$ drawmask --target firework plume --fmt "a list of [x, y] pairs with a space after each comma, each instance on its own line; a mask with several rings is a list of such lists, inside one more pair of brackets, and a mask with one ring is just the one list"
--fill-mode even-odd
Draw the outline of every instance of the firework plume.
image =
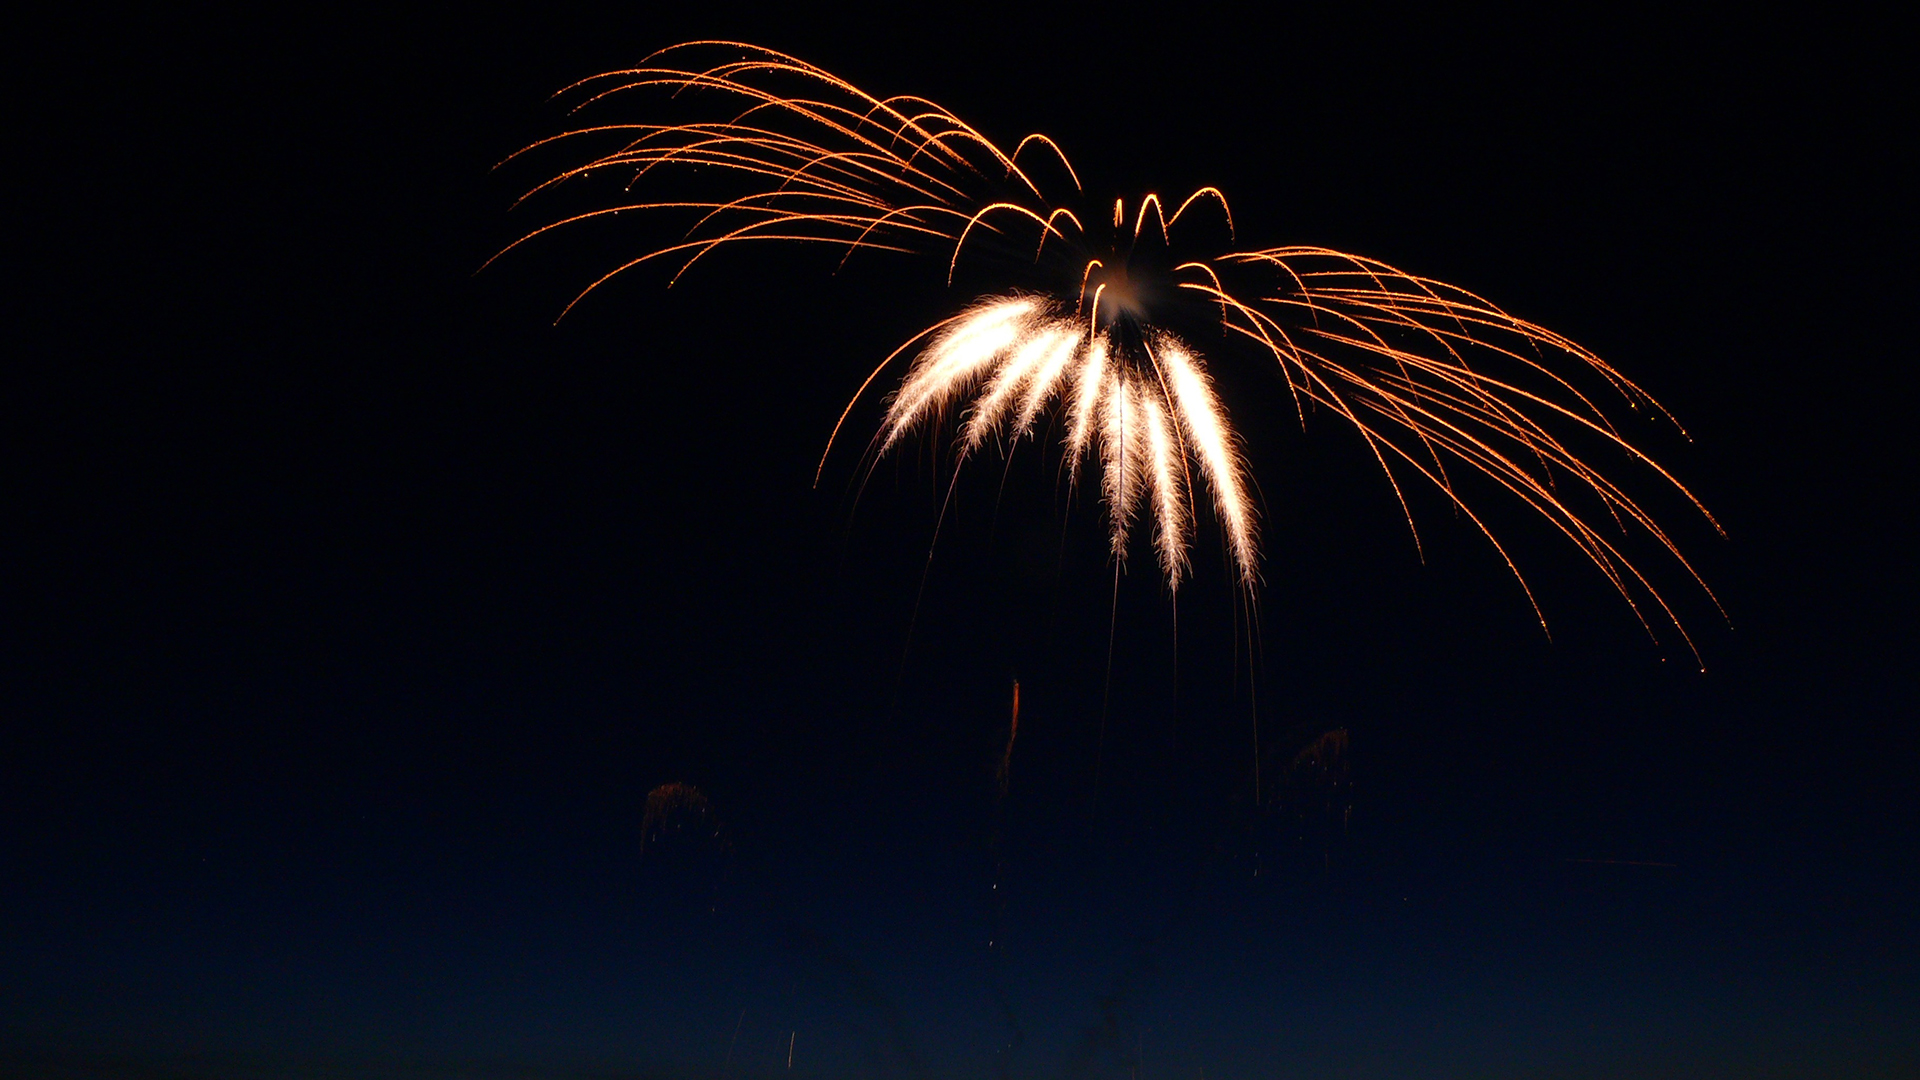
[[[775, 51], [735, 42], [692, 42], [660, 51], [632, 68], [594, 76], [562, 91], [583, 123], [515, 154], [591, 148], [526, 196], [584, 187], [589, 206], [527, 233], [507, 251], [554, 229], [625, 213], [681, 216], [685, 231], [608, 270], [567, 304], [567, 311], [614, 276], [647, 262], [667, 261], [674, 280], [716, 249], [766, 241], [831, 245], [846, 259], [867, 250], [937, 257], [950, 285], [964, 267], [1005, 266], [1047, 285], [985, 296], [909, 340], [869, 375], [834, 427], [828, 451], [854, 405], [894, 360], [916, 349], [874, 444], [883, 455], [912, 433], [956, 421], [958, 458], [1057, 430], [1071, 483], [1096, 466], [1115, 561], [1124, 561], [1138, 534], [1147, 534], [1170, 590], [1188, 574], [1196, 501], [1209, 502], [1239, 582], [1251, 590], [1260, 566], [1256, 499], [1234, 430], [1201, 354], [1168, 323], [1202, 314], [1206, 330], [1275, 363], [1304, 426], [1309, 411], [1330, 413], [1357, 433], [1406, 511], [1403, 483], [1416, 477], [1439, 489], [1492, 543], [1540, 614], [1524, 578], [1458, 483], [1471, 473], [1507, 490], [1575, 544], [1653, 632], [1651, 612], [1685, 636], [1665, 598], [1621, 547], [1626, 534], [1643, 533], [1706, 588], [1654, 517], [1588, 459], [1599, 453], [1649, 471], [1708, 514], [1673, 476], [1622, 437], [1602, 405], [1667, 414], [1651, 397], [1588, 349], [1466, 290], [1364, 257], [1315, 246], [1239, 249], [1225, 195], [1206, 186], [1179, 200], [1090, 201], [1064, 152], [1045, 135], [1027, 135], [1008, 151], [942, 107], [916, 96], [875, 97], [819, 67]], [[1214, 244], [1195, 252], [1189, 233]]]

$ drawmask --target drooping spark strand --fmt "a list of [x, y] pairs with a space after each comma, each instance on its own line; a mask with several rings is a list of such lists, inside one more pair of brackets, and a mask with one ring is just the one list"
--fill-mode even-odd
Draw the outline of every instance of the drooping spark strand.
[[1033, 333], [1011, 350], [1011, 356], [993, 377], [986, 392], [978, 400], [966, 425], [964, 443], [967, 450], [976, 449], [988, 433], [1000, 426], [1014, 397], [1030, 384], [1043, 393], [1046, 387], [1039, 380], [1039, 375], [1062, 350], [1060, 345], [1074, 340], [1064, 328], [1050, 327]]
[[1027, 434], [1040, 409], [1059, 388], [1067, 367], [1078, 352], [1082, 339], [1078, 332], [1061, 332], [1046, 361], [1034, 375], [1013, 426], [1015, 436]]
[[1108, 376], [1103, 394], [1102, 422], [1103, 490], [1110, 521], [1112, 556], [1124, 561], [1131, 522], [1141, 485], [1144, 443], [1139, 417], [1137, 385], [1128, 372], [1115, 372]]
[[1021, 339], [1027, 318], [1038, 306], [1038, 302], [1027, 297], [988, 303], [938, 337], [917, 360], [904, 385], [892, 401], [887, 417], [888, 433], [880, 451], [884, 452], [915, 422], [945, 406], [985, 371], [1008, 347]]
[[1187, 511], [1184, 486], [1176, 472], [1176, 447], [1169, 425], [1167, 410], [1156, 392], [1142, 395], [1142, 409], [1147, 435], [1147, 447], [1155, 496], [1156, 524], [1155, 539], [1161, 566], [1170, 590], [1177, 590], [1187, 567]]
[[1070, 476], [1077, 476], [1077, 466], [1087, 447], [1097, 413], [1100, 395], [1106, 374], [1107, 346], [1103, 337], [1095, 340], [1086, 351], [1074, 376], [1075, 386], [1073, 403], [1069, 412], [1070, 431], [1067, 445]]
[[1207, 378], [1185, 348], [1164, 338], [1154, 354], [1169, 374], [1176, 410], [1188, 439], [1192, 441], [1215, 498], [1216, 511], [1226, 530], [1235, 561], [1244, 582], [1251, 584], [1255, 570], [1256, 537], [1252, 511], [1244, 490], [1239, 459], [1226, 420]]

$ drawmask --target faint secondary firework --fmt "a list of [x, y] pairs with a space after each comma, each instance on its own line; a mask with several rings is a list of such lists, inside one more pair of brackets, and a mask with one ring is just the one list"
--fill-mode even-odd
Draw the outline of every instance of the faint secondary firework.
[[709, 800], [696, 788], [686, 783], [674, 782], [658, 786], [649, 792], [644, 806], [641, 830], [640, 851], [644, 854], [648, 846], [674, 843], [686, 837], [702, 840], [717, 841], [720, 836], [718, 823]]
[[998, 288], [909, 339], [869, 374], [833, 428], [828, 453], [852, 409], [894, 361], [917, 348], [872, 445], [882, 455], [912, 433], [956, 421], [958, 464], [995, 442], [1007, 448], [1046, 429], [1060, 433], [1069, 483], [1078, 483], [1083, 461], [1096, 468], [1117, 569], [1143, 530], [1171, 591], [1189, 574], [1197, 489], [1204, 488], [1240, 584], [1250, 591], [1259, 577], [1258, 520], [1249, 471], [1204, 357], [1174, 325], [1241, 342], [1278, 367], [1303, 427], [1309, 412], [1328, 412], [1356, 432], [1414, 526], [1403, 485], [1415, 477], [1439, 490], [1493, 545], [1546, 625], [1527, 580], [1459, 483], [1471, 474], [1504, 489], [1569, 539], [1605, 577], [1656, 641], [1655, 622], [1687, 635], [1666, 598], [1623, 547], [1631, 533], [1650, 539], [1705, 591], [1705, 584], [1653, 516], [1594, 462], [1601, 457], [1651, 472], [1713, 522], [1706, 508], [1674, 476], [1622, 436], [1603, 404], [1672, 417], [1649, 395], [1587, 348], [1464, 289], [1354, 254], [1308, 245], [1240, 249], [1225, 194], [1205, 186], [1176, 202], [1152, 194], [1105, 203], [1088, 197], [1062, 149], [1043, 134], [1027, 135], [1008, 151], [936, 103], [915, 96], [876, 97], [816, 66], [776, 51], [737, 42], [703, 41], [674, 46], [561, 91], [583, 123], [513, 155], [591, 148], [520, 200], [581, 188], [586, 205], [522, 236], [500, 254], [558, 228], [630, 213], [680, 216], [684, 230], [610, 269], [576, 295], [561, 315], [618, 274], [657, 259], [671, 263], [673, 281], [714, 250], [755, 242], [816, 243], [844, 250], [912, 253], [941, 260], [950, 286], [964, 266], [1042, 283], [1035, 289]]

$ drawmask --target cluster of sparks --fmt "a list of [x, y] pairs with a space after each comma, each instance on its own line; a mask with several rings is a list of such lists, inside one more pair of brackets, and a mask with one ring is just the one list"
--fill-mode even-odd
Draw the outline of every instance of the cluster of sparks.
[[919, 357], [889, 407], [880, 449], [883, 453], [920, 420], [943, 413], [952, 402], [980, 388], [960, 433], [962, 455], [976, 451], [991, 435], [1002, 431], [1016, 439], [1030, 434], [1044, 407], [1055, 400], [1065, 403], [1067, 462], [1076, 479], [1080, 461], [1096, 452], [1102, 466], [1101, 489], [1109, 513], [1113, 557], [1125, 559], [1131, 524], [1145, 502], [1161, 567], [1170, 588], [1177, 588], [1187, 569], [1192, 520], [1188, 461], [1195, 457], [1208, 482], [1236, 564], [1244, 580], [1252, 582], [1256, 564], [1256, 527], [1230, 426], [1198, 360], [1170, 335], [1143, 343], [1151, 367], [1147, 371], [1124, 362], [1108, 337], [1091, 328], [1090, 321], [1055, 312], [1042, 297], [985, 300], [955, 319]]
[[[904, 381], [888, 401], [877, 450], [957, 415], [959, 457], [1062, 426], [1066, 472], [1077, 483], [1083, 462], [1097, 462], [1115, 560], [1125, 560], [1138, 521], [1150, 522], [1154, 550], [1170, 590], [1188, 576], [1196, 487], [1204, 483], [1238, 579], [1250, 589], [1259, 575], [1256, 501], [1235, 433], [1198, 351], [1151, 320], [1147, 267], [1166, 293], [1202, 301], [1221, 329], [1277, 362], [1303, 425], [1310, 410], [1330, 412], [1357, 433], [1414, 524], [1401, 484], [1415, 475], [1431, 483], [1491, 541], [1540, 614], [1523, 576], [1458, 484], [1457, 474], [1474, 473], [1514, 495], [1576, 544], [1653, 633], [1650, 610], [1686, 637], [1666, 599], [1622, 548], [1622, 533], [1641, 531], [1706, 587], [1653, 516], [1583, 455], [1608, 451], [1652, 472], [1713, 519], [1672, 475], [1627, 441], [1599, 405], [1606, 398], [1671, 419], [1650, 396], [1586, 348], [1463, 289], [1359, 256], [1307, 245], [1238, 251], [1224, 194], [1202, 187], [1169, 212], [1156, 195], [1092, 212], [1066, 155], [1045, 135], [1028, 135], [1009, 152], [940, 106], [913, 96], [875, 97], [823, 69], [779, 52], [735, 42], [696, 42], [660, 51], [633, 68], [598, 75], [563, 91], [579, 112], [650, 91], [703, 116], [678, 122], [603, 122], [576, 127], [519, 152], [602, 139], [603, 152], [551, 177], [527, 195], [612, 176], [620, 193], [530, 232], [506, 250], [560, 227], [628, 212], [680, 212], [690, 223], [678, 240], [651, 247], [590, 283], [565, 310], [620, 273], [653, 260], [672, 260], [674, 280], [714, 250], [755, 241], [818, 243], [841, 248], [938, 255], [951, 283], [964, 258], [1057, 269], [1050, 291], [991, 294], [910, 339], [869, 375], [835, 425], [829, 448], [858, 400], [897, 357], [919, 345]], [[1184, 217], [1207, 215], [1227, 249], [1183, 261], [1174, 236]], [[1046, 187], [1072, 191], [1056, 202]]]

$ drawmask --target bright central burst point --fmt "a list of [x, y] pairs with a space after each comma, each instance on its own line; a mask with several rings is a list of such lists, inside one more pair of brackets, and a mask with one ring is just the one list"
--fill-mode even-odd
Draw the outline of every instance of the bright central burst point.
[[1148, 275], [1131, 271], [1123, 265], [1110, 272], [1096, 270], [1089, 275], [1090, 290], [1088, 298], [1093, 318], [1103, 327], [1122, 319], [1146, 321], [1150, 302], [1159, 291]]

